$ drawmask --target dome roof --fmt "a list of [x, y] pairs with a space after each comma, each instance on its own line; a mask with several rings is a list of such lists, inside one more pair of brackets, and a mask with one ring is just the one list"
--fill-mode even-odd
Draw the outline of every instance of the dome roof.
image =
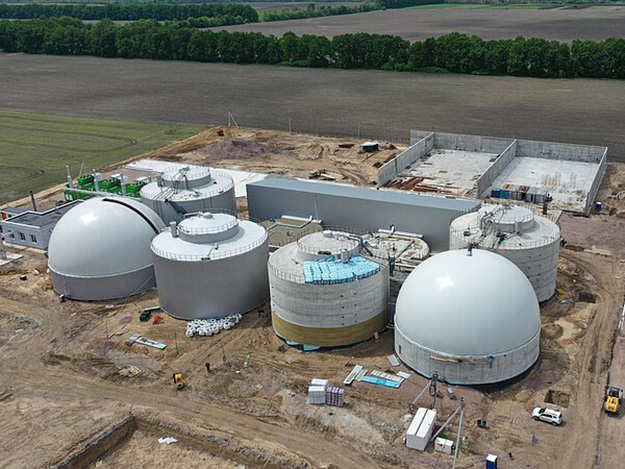
[[136, 271], [152, 265], [153, 261], [150, 245], [151, 240], [164, 226], [162, 220], [149, 208], [136, 200], [124, 197], [96, 197], [81, 203], [66, 213], [56, 225], [50, 239], [48, 253], [50, 269], [60, 274], [78, 277], [101, 277]]
[[540, 312], [536, 295], [529, 281], [522, 271], [506, 258], [486, 250], [474, 249], [470, 256], [466, 249], [443, 252], [425, 261], [410, 274], [401, 288], [396, 305], [395, 325], [407, 338], [423, 347], [445, 354], [457, 356], [486, 355], [510, 351], [526, 344], [540, 331]]

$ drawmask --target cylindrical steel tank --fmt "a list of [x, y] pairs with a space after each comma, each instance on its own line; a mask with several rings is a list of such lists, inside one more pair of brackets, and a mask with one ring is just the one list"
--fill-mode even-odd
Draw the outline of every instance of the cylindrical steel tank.
[[250, 221], [239, 220], [234, 216], [223, 213], [203, 213], [183, 219], [180, 223], [172, 222], [169, 227], [153, 239], [151, 247], [154, 257], [154, 265], [161, 308], [173, 317], [187, 320], [220, 318], [237, 313], [244, 313], [263, 304], [267, 299], [269, 292], [267, 271], [268, 247], [267, 232], [262, 226]]
[[531, 284], [520, 269], [504, 257], [482, 249], [445, 251], [422, 262], [408, 277], [401, 288], [396, 304], [395, 325], [395, 351], [405, 364], [428, 378], [438, 373], [439, 378], [453, 384], [472, 385], [502, 382], [524, 373], [538, 360], [540, 347], [540, 308]]
[[186, 214], [215, 210], [227, 210], [234, 214], [236, 213], [236, 203], [234, 183], [231, 177], [225, 173], [210, 168], [195, 166], [186, 167], [174, 166], [167, 169], [153, 182], [143, 187], [140, 192], [142, 202], [156, 212], [163, 220], [167, 224], [173, 221], [181, 221]]
[[560, 229], [556, 224], [544, 217], [537, 216], [530, 210], [519, 206], [509, 205], [486, 205], [478, 211], [466, 214], [455, 219], [450, 225], [450, 249], [460, 249], [472, 244], [504, 256], [522, 270], [532, 285], [540, 302], [546, 301], [552, 297], [556, 288], [558, 262], [560, 243]]
[[149, 247], [152, 239], [164, 226], [162, 220], [150, 209], [136, 200], [123, 197], [95, 197], [79, 204], [67, 212], [57, 223], [51, 236], [48, 249], [49, 267], [54, 290], [68, 298], [79, 300], [104, 300], [122, 298], [153, 288], [155, 284], [152, 254]]
[[361, 254], [361, 243], [358, 237], [348, 233], [328, 230], [308, 235], [297, 241], [281, 248], [271, 255], [269, 262], [269, 274], [271, 294], [272, 320], [275, 333], [289, 343], [318, 347], [334, 347], [348, 345], [366, 340], [385, 328], [389, 291], [388, 265]]

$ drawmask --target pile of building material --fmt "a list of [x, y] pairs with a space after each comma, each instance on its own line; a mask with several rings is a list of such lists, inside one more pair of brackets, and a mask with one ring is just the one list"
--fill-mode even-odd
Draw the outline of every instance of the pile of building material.
[[345, 389], [338, 387], [330, 387], [326, 389], [326, 397], [325, 401], [326, 405], [341, 407], [344, 405], [345, 395]]
[[345, 392], [344, 388], [329, 386], [328, 380], [315, 378], [311, 380], [308, 390], [309, 404], [316, 405], [327, 405], [341, 407], [344, 405], [345, 399]]
[[[401, 371], [396, 373], [383, 372], [378, 370], [369, 370], [360, 365], [355, 365], [354, 367], [344, 380], [342, 384], [351, 385], [354, 380], [393, 388], [399, 388], [405, 379], [409, 378], [410, 374]], [[396, 359], [395, 355], [391, 355]]]
[[404, 378], [394, 374], [382, 372], [378, 370], [373, 370], [368, 373], [372, 376], [364, 376], [359, 380], [365, 382], [396, 388], [400, 387], [404, 380]]
[[326, 396], [326, 386], [316, 385], [311, 385], [308, 389], [309, 404], [316, 405], [324, 405], [326, 402], [325, 394]]
[[191, 338], [195, 336], [196, 334], [202, 336], [211, 336], [217, 334], [222, 330], [228, 330], [232, 328], [242, 320], [242, 314], [234, 314], [221, 319], [195, 320], [189, 322], [185, 333], [186, 337]]
[[144, 337], [140, 334], [135, 334], [126, 340], [126, 345], [131, 346], [136, 343], [139, 344], [159, 349], [160, 350], [164, 350], [167, 346], [166, 344], [158, 342], [148, 339]]

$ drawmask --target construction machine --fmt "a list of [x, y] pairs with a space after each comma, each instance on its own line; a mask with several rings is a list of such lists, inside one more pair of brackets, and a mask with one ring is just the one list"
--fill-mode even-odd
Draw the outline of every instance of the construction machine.
[[607, 386], [605, 395], [604, 408], [605, 412], [610, 413], [618, 414], [620, 410], [620, 406], [623, 398], [623, 389], [613, 386]]
[[179, 372], [173, 374], [173, 378], [174, 386], [175, 384], [177, 390], [181, 390], [185, 387], [185, 383], [183, 375], [181, 372]]

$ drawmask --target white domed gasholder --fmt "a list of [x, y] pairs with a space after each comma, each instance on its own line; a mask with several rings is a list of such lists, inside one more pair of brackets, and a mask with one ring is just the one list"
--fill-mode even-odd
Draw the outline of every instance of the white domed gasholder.
[[49, 266], [55, 291], [70, 298], [81, 300], [100, 300], [120, 298], [149, 289], [155, 286], [152, 254], [150, 248], [151, 239], [165, 226], [162, 220], [150, 209], [136, 200], [123, 197], [96, 197], [83, 202], [66, 213], [57, 224], [51, 236], [48, 250]]
[[466, 249], [443, 252], [425, 261], [410, 274], [402, 287], [396, 304], [395, 325], [395, 350], [404, 363], [429, 378], [436, 372], [442, 380], [456, 384], [483, 384], [499, 382], [515, 377], [530, 368], [538, 360], [540, 340], [540, 310], [534, 290], [524, 273], [511, 262], [499, 255], [485, 250], [473, 249], [470, 254]]

